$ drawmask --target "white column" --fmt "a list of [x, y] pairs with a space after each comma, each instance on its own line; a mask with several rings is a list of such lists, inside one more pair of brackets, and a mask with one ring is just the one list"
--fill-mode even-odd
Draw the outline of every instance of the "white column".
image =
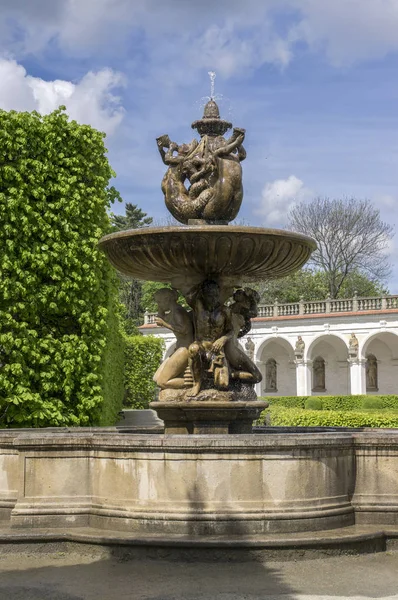
[[351, 388], [350, 393], [353, 395], [366, 394], [366, 360], [360, 359], [349, 359], [350, 373], [350, 386]]
[[310, 360], [305, 361], [299, 359], [295, 361], [296, 367], [296, 396], [311, 396], [311, 375], [312, 361]]

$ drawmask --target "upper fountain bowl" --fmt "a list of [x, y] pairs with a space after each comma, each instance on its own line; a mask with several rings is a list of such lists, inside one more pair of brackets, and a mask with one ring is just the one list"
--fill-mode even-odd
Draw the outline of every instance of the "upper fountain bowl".
[[303, 266], [316, 248], [316, 243], [312, 238], [296, 233], [280, 230], [242, 226], [220, 225], [197, 225], [188, 227], [178, 226], [135, 229], [115, 233], [104, 236], [99, 242], [99, 246], [104, 250], [111, 263], [122, 273], [138, 279], [169, 283], [182, 291], [206, 279], [214, 278], [238, 287], [244, 281], [256, 281], [285, 276]]

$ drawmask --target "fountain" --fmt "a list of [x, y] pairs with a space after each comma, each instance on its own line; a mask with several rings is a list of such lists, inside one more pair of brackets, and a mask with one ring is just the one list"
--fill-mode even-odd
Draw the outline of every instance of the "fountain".
[[[135, 547], [139, 556], [144, 548], [169, 555], [170, 549], [208, 558], [211, 547], [230, 556], [231, 549], [244, 559], [255, 553], [314, 548], [340, 551], [381, 550], [398, 536], [398, 445], [396, 432], [389, 430], [366, 431], [324, 428], [266, 428], [252, 435], [252, 422], [268, 403], [258, 400], [253, 389], [261, 374], [238, 340], [250, 330], [250, 319], [256, 315], [258, 295], [246, 282], [286, 275], [303, 265], [316, 245], [309, 237], [283, 231], [227, 224], [237, 215], [243, 197], [241, 163], [245, 157], [243, 129], [235, 128], [228, 140], [223, 137], [232, 124], [221, 119], [214, 97], [206, 103], [203, 118], [192, 123], [201, 138], [180, 146], [164, 135], [156, 141], [167, 170], [162, 183], [167, 208], [183, 225], [125, 231], [104, 237], [100, 243], [113, 265], [127, 275], [169, 284], [157, 292], [158, 322], [176, 332], [176, 350], [157, 370], [155, 379], [160, 388], [159, 400], [151, 404], [165, 423], [165, 434], [123, 432], [115, 428], [66, 428], [38, 430], [9, 430], [0, 432], [0, 518], [7, 529], [3, 542], [70, 541]], [[297, 347], [297, 360], [303, 359]]]
[[[219, 109], [214, 99], [214, 73], [211, 71], [212, 96], [205, 106], [203, 118], [195, 121], [191, 126], [200, 134], [200, 142], [196, 139], [187, 144], [176, 144], [166, 134], [157, 139], [158, 150], [167, 169], [161, 184], [168, 210], [183, 225], [124, 231], [102, 237], [100, 245], [113, 265], [122, 273], [140, 279], [158, 281], [172, 285], [157, 292], [156, 297], [159, 307], [158, 323], [172, 330], [177, 338], [176, 351], [159, 367], [154, 379], [161, 389], [158, 401], [151, 404], [165, 424], [165, 433], [251, 433], [253, 420], [269, 405], [257, 399], [253, 385], [261, 380], [261, 373], [237, 341], [250, 330], [250, 319], [256, 316], [259, 297], [255, 290], [246, 286], [247, 282], [286, 275], [301, 267], [316, 247], [314, 240], [300, 234], [262, 228], [228, 225], [239, 213], [243, 195], [241, 162], [247, 157], [243, 144], [246, 130], [235, 127], [230, 138], [223, 137], [233, 124], [220, 118]], [[182, 294], [189, 308], [183, 307], [178, 301], [178, 292]]]

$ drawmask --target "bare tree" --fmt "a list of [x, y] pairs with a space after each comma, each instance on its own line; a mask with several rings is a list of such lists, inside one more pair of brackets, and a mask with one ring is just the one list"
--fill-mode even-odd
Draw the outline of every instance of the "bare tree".
[[352, 198], [342, 199], [332, 199], [319, 197], [310, 202], [303, 202], [294, 207], [288, 215], [289, 227], [296, 231], [312, 237], [316, 240], [318, 248], [313, 254], [309, 262], [316, 268], [326, 273], [328, 278], [328, 285], [331, 299], [338, 297], [342, 286], [347, 277], [354, 272], [361, 273], [373, 281], [381, 282], [386, 280], [391, 271], [386, 250], [394, 232], [394, 227], [381, 220], [379, 210], [375, 208], [369, 200], [361, 200]]

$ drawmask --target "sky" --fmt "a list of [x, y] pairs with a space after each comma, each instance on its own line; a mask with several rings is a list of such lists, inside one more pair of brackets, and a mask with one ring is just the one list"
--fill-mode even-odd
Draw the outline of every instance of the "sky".
[[[47, 113], [64, 104], [71, 117], [105, 132], [109, 160], [117, 175], [113, 183], [125, 200], [139, 206], [157, 221], [168, 218], [160, 185], [165, 168], [157, 151], [155, 138], [165, 133], [180, 144], [195, 137], [190, 124], [201, 116], [206, 96], [210, 95], [209, 71], [216, 72], [215, 86], [222, 117], [246, 129], [244, 173], [244, 199], [239, 218], [252, 225], [285, 228], [289, 209], [296, 203], [316, 196], [369, 198], [380, 210], [383, 220], [395, 225], [398, 220], [398, 0], [114, 0], [0, 0], [0, 108]], [[391, 293], [398, 293], [398, 244], [396, 235], [388, 249], [394, 272], [388, 284]], [[123, 204], [114, 205], [113, 212], [124, 214]]]

